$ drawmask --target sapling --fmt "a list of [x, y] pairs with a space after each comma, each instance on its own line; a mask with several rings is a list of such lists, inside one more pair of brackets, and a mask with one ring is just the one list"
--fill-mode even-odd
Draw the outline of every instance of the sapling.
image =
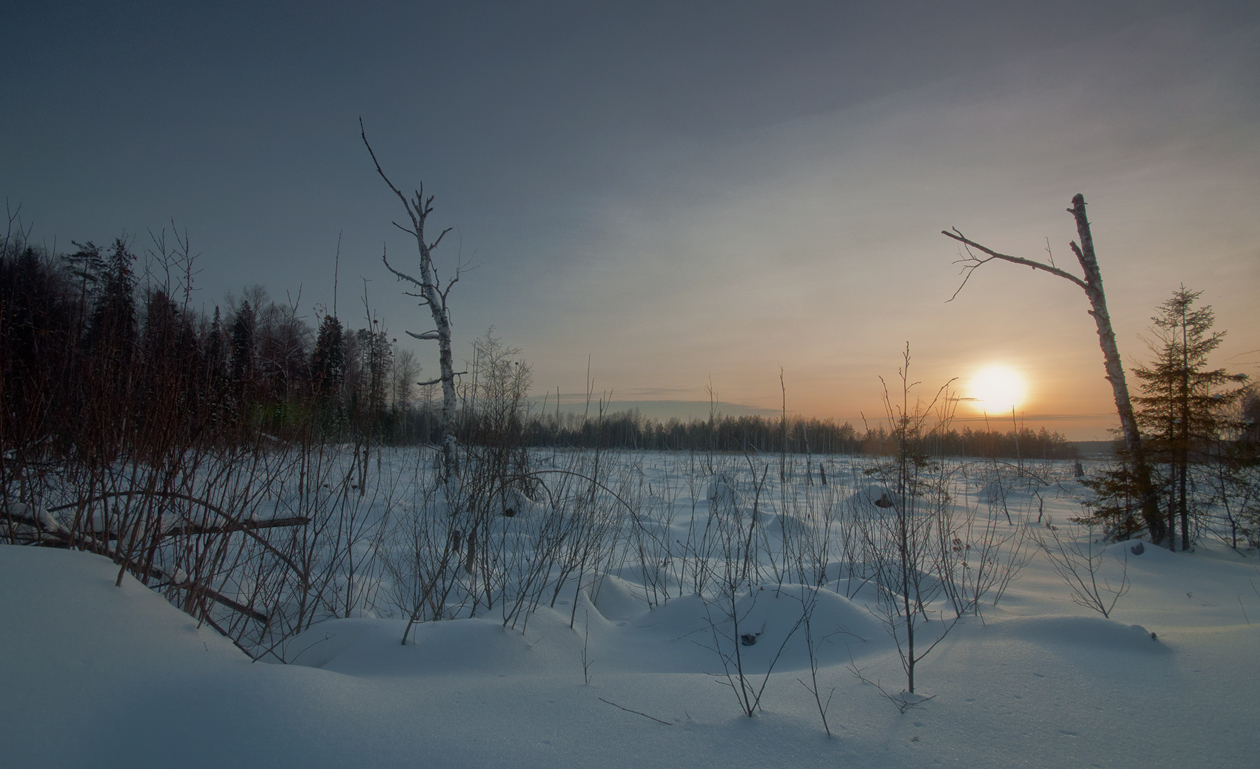
[[813, 696], [828, 738], [833, 736], [827, 719], [827, 715], [836, 687], [831, 687], [827, 692], [827, 697], [823, 699], [818, 678], [819, 661], [817, 656], [812, 628], [812, 622], [813, 614], [817, 604], [817, 587], [803, 589], [802, 602], [802, 620], [810, 669], [810, 684], [798, 677], [798, 682]]
[[[706, 622], [712, 638], [713, 646], [700, 645], [716, 654], [722, 666], [722, 673], [717, 679], [732, 690], [744, 714], [752, 718], [760, 708], [760, 702], [774, 668], [781, 657], [789, 641], [804, 622], [804, 616], [798, 617], [766, 664], [765, 672], [758, 678], [756, 674], [747, 669], [742, 649], [756, 645], [765, 631], [765, 625], [755, 631], [741, 624], [756, 605], [759, 596], [765, 588], [750, 589], [747, 609], [740, 611], [738, 583], [727, 583], [718, 601], [704, 601]], [[713, 606], [719, 609], [719, 618], [714, 619]], [[730, 633], [724, 629], [729, 625]]]
[[[958, 618], [944, 620], [941, 632], [924, 647], [917, 636], [920, 624], [929, 621], [929, 605], [941, 589], [941, 581], [927, 574], [934, 561], [933, 533], [949, 500], [946, 484], [948, 477], [942, 462], [932, 462], [922, 449], [925, 439], [948, 425], [954, 405], [946, 383], [927, 406], [917, 401], [911, 408], [908, 395], [916, 384], [909, 379], [910, 353], [907, 344], [898, 374], [901, 381], [900, 404], [894, 404], [885, 385], [884, 403], [897, 445], [897, 454], [891, 461], [874, 468], [889, 492], [874, 504], [886, 511], [864, 535], [872, 539], [878, 601], [875, 612], [894, 641], [906, 676], [908, 693], [914, 696], [916, 666], [949, 632]], [[937, 424], [928, 429], [927, 420], [936, 410]]]
[[584, 623], [583, 644], [581, 658], [584, 679], [584, 683], [588, 686], [590, 685], [590, 671], [589, 644], [589, 608], [584, 615]]

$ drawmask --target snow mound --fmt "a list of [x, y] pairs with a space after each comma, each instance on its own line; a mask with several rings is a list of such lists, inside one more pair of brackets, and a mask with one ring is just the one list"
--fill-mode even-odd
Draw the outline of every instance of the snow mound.
[[614, 575], [603, 575], [589, 590], [591, 603], [604, 619], [615, 622], [632, 619], [645, 613], [648, 609], [642, 589]]
[[706, 496], [712, 511], [728, 509], [737, 509], [741, 500], [740, 495], [733, 482], [723, 474], [718, 474], [713, 477], [708, 486]]
[[782, 536], [797, 537], [805, 536], [811, 533], [815, 528], [809, 523], [796, 516], [787, 514], [774, 514], [772, 517], [774, 527], [780, 532]]
[[509, 488], [503, 492], [501, 499], [502, 512], [505, 517], [514, 517], [518, 515], [525, 517], [530, 517], [538, 507], [538, 503], [518, 488]]
[[[568, 616], [544, 608], [531, 618], [527, 633], [504, 627], [501, 617], [496, 614], [485, 617], [422, 623], [412, 626], [406, 646], [401, 644], [405, 620], [342, 620], [320, 624], [304, 634], [317, 644], [327, 636], [329, 646], [337, 652], [318, 666], [325, 670], [362, 678], [405, 678], [440, 675], [545, 675], [556, 667], [571, 665], [572, 652], [580, 642], [568, 626]], [[298, 665], [319, 659], [319, 646], [312, 645], [309, 652], [297, 658]]]
[[990, 626], [992, 635], [1006, 637], [1046, 647], [1076, 646], [1127, 653], [1160, 654], [1170, 653], [1168, 647], [1158, 641], [1157, 637], [1144, 627], [1136, 624], [1129, 625], [1099, 616], [1070, 617], [1066, 616], [1052, 616], [1006, 620]]
[[[805, 638], [804, 607], [814, 591], [806, 586], [785, 584], [781, 587], [769, 585], [738, 595], [733, 609], [738, 622], [733, 621], [730, 603], [693, 596], [678, 598], [643, 615], [632, 624], [633, 630], [648, 631], [639, 641], [646, 644], [653, 639], [670, 644], [666, 652], [649, 656], [660, 661], [673, 656], [675, 664], [698, 673], [720, 669], [718, 653], [734, 655], [736, 643], [747, 670], [764, 672], [772, 662], [775, 670], [800, 670], [809, 668], [809, 654]], [[815, 599], [810, 625], [816, 656], [822, 665], [847, 663], [851, 657], [886, 648], [887, 635], [867, 610], [829, 590], [819, 590]]]
[[846, 497], [844, 501], [848, 505], [853, 505], [861, 507], [881, 507], [877, 504], [881, 499], [894, 500], [894, 495], [890, 493], [884, 485], [872, 483], [861, 486]]
[[337, 619], [323, 622], [305, 631], [289, 641], [281, 652], [285, 662], [315, 668], [323, 668], [352, 646], [365, 632], [369, 632], [376, 623], [374, 620], [348, 619]]

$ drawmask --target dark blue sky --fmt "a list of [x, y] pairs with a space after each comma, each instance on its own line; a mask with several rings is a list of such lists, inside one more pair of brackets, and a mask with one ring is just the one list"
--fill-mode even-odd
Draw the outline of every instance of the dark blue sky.
[[588, 353], [598, 386], [626, 400], [701, 399], [710, 376], [722, 399], [757, 406], [777, 405], [779, 365], [784, 366], [791, 409], [846, 418], [877, 412], [878, 374], [894, 374], [902, 344], [909, 339], [929, 383], [993, 362], [1016, 366], [1030, 379], [1029, 419], [1085, 415], [1065, 428], [1090, 438], [1110, 408], [1090, 322], [1073, 290], [995, 268], [952, 305], [954, 248], [937, 232], [955, 224], [971, 236], [1035, 258], [1050, 240], [1057, 260], [1069, 259], [1071, 194], [1086, 193], [1125, 354], [1137, 359], [1153, 307], [1183, 281], [1216, 307], [1234, 369], [1255, 373], [1260, 334], [1254, 303], [1260, 266], [1260, 12], [1253, 3], [763, 3], [398, 3], [351, 9], [340, 4], [79, 4], [52, 2], [8, 9], [0, 58], [6, 105], [0, 129], [0, 190], [49, 244], [133, 234], [138, 248], [173, 218], [201, 252], [198, 300], [209, 308], [246, 284], [262, 283], [275, 297], [298, 296], [308, 315], [331, 302], [333, 253], [342, 234], [340, 315], [356, 322], [363, 283], [391, 329], [428, 328], [378, 263], [383, 244], [402, 262], [414, 249], [389, 223], [404, 214], [374, 172], [357, 134], [361, 115], [379, 157], [396, 183], [437, 194], [434, 224], [456, 228], [437, 255], [443, 267], [460, 257], [478, 263], [452, 295], [458, 335], [466, 342], [490, 326], [533, 361], [538, 389], [582, 390]]

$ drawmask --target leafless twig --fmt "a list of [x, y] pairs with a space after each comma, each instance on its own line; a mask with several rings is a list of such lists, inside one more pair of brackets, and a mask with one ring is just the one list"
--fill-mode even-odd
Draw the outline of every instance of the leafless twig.
[[601, 697], [597, 698], [602, 702], [606, 703], [626, 712], [638, 715], [660, 724], [670, 726], [674, 725], [672, 722], [666, 721], [636, 710], [630, 709], [608, 700]]

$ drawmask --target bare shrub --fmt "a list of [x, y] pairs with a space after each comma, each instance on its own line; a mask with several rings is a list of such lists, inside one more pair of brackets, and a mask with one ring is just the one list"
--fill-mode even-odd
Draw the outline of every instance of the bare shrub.
[[[929, 438], [949, 424], [954, 406], [946, 383], [928, 404], [908, 400], [915, 383], [909, 379], [910, 354], [908, 344], [898, 373], [901, 384], [898, 401], [894, 403], [885, 385], [884, 403], [897, 445], [897, 456], [872, 468], [872, 472], [884, 485], [888, 493], [874, 503], [886, 513], [873, 519], [864, 535], [871, 538], [878, 600], [874, 611], [894, 641], [906, 676], [908, 693], [914, 696], [916, 666], [947, 634], [957, 620], [940, 618], [940, 630], [924, 644], [918, 633], [921, 625], [930, 621], [930, 605], [942, 590], [942, 582], [930, 572], [936, 563], [938, 531], [949, 502], [949, 472], [944, 462], [932, 460], [926, 452]], [[927, 425], [934, 416], [935, 425]]]
[[1069, 588], [1073, 602], [1109, 617], [1119, 599], [1129, 590], [1127, 572], [1127, 553], [1123, 550], [1116, 560], [1122, 570], [1117, 583], [1101, 574], [1106, 561], [1106, 547], [1098, 543], [1094, 535], [1094, 526], [1088, 523], [1082, 524], [1086, 530], [1085, 543], [1067, 537], [1060, 528], [1047, 520], [1037, 540], [1040, 547], [1050, 560], [1056, 572]]
[[[938, 562], [936, 572], [941, 580], [943, 590], [958, 616], [968, 612], [980, 616], [982, 603], [991, 592], [995, 607], [1011, 583], [1030, 561], [1028, 528], [1026, 522], [1028, 510], [1020, 511], [1024, 517], [1018, 523], [1012, 520], [1008, 496], [1010, 481], [1004, 468], [995, 464], [982, 478], [983, 484], [978, 499], [948, 506], [941, 511], [936, 531]], [[966, 465], [958, 469], [963, 485], [968, 482]]]
[[[764, 587], [750, 588], [741, 602], [739, 583], [731, 582], [726, 585], [718, 597], [704, 600], [706, 622], [711, 636], [712, 646], [701, 645], [714, 653], [722, 666], [722, 673], [716, 678], [732, 690], [743, 713], [752, 718], [760, 708], [761, 700], [774, 668], [792, 637], [805, 621], [804, 613], [790, 627], [777, 648], [770, 656], [763, 672], [752, 670], [742, 649], [756, 645], [766, 628], [762, 626], [754, 631], [745, 621], [763, 594], [767, 592]], [[782, 594], [776, 591], [770, 594], [777, 598]]]

